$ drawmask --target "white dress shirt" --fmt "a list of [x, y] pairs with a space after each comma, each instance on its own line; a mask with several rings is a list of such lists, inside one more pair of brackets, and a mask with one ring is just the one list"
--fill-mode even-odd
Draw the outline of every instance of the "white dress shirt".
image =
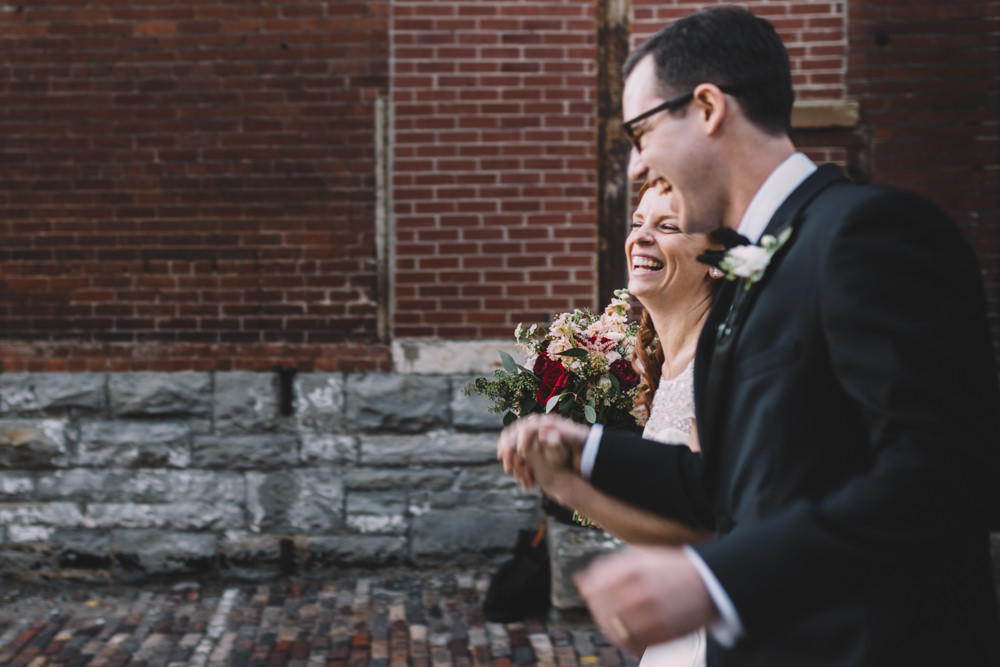
[[[771, 219], [779, 207], [798, 186], [816, 170], [816, 165], [802, 153], [794, 153], [778, 166], [768, 177], [752, 199], [741, 220], [737, 231], [754, 243], [758, 242]], [[742, 622], [730, 598], [711, 570], [696, 551], [685, 545], [684, 550], [697, 570], [720, 614], [721, 618], [708, 628], [708, 632], [721, 644], [728, 647], [734, 645], [744, 634]], [[581, 474], [585, 479], [590, 480], [603, 432], [603, 425], [595, 424], [590, 430], [581, 455]]]

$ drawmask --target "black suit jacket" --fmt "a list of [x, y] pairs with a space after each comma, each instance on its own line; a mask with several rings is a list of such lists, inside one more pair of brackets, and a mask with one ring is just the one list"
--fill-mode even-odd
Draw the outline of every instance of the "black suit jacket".
[[745, 638], [729, 650], [709, 641], [709, 665], [851, 665], [1000, 665], [1000, 629], [988, 547], [990, 514], [995, 511], [1000, 397], [980, 272], [973, 254], [955, 226], [926, 199], [894, 189], [850, 184], [834, 165], [819, 168], [780, 206], [765, 233], [776, 235], [790, 225], [792, 237], [772, 259], [762, 280], [746, 292], [741, 283], [729, 283], [716, 301], [700, 338], [695, 367], [695, 398], [702, 455], [608, 431], [602, 440], [591, 480], [597, 487], [669, 516], [716, 529], [716, 540], [695, 547], [729, 594], [745, 627]]

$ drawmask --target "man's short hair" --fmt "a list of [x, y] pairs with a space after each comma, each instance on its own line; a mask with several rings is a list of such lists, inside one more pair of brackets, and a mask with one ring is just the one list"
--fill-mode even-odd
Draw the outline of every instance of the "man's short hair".
[[672, 22], [652, 35], [630, 55], [623, 68], [626, 78], [645, 56], [652, 55], [661, 90], [656, 91], [665, 98], [690, 90], [702, 83], [710, 83], [733, 90], [743, 112], [750, 122], [772, 135], [787, 135], [790, 131], [791, 111], [794, 99], [788, 53], [772, 24], [741, 7], [723, 5], [703, 9]]

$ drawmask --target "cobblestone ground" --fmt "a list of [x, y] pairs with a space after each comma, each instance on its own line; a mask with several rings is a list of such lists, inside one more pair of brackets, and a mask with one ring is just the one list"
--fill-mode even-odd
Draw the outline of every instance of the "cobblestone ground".
[[0, 595], [0, 665], [9, 666], [232, 666], [267, 667], [283, 665], [372, 667], [490, 665], [609, 665], [634, 666], [637, 662], [608, 644], [585, 614], [550, 614], [547, 618], [507, 624], [485, 622], [480, 606], [489, 581], [489, 571], [451, 570], [427, 571], [396, 570], [346, 571], [335, 580], [270, 582], [261, 584], [179, 584], [169, 587], [138, 588], [64, 584], [35, 587], [6, 583]]

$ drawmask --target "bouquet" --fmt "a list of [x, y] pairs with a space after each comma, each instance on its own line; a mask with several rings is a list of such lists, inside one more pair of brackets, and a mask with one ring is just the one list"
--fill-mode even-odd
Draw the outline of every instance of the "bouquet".
[[[644, 407], [634, 405], [641, 379], [630, 364], [640, 325], [628, 319], [629, 295], [626, 289], [616, 290], [612, 300], [599, 317], [587, 309], [579, 309], [556, 316], [546, 330], [536, 324], [527, 329], [520, 323], [515, 330], [516, 341], [527, 357], [525, 365], [519, 365], [508, 353], [500, 352], [503, 369], [495, 371], [492, 378], [481, 377], [470, 383], [464, 390], [466, 394], [479, 393], [492, 399], [491, 411], [504, 414], [504, 426], [529, 413], [554, 411], [571, 420], [587, 424], [599, 423], [630, 431], [640, 431], [648, 416]], [[543, 496], [543, 505], [548, 513], [561, 517], [566, 510]], [[588, 519], [575, 511], [565, 519], [584, 526], [598, 528]]]
[[631, 363], [639, 323], [629, 320], [629, 295], [626, 289], [616, 290], [611, 302], [599, 317], [586, 308], [557, 315], [546, 330], [533, 323], [528, 329], [519, 324], [515, 330], [516, 341], [527, 357], [524, 365], [520, 365], [508, 353], [500, 352], [503, 369], [495, 371], [492, 378], [480, 377], [465, 387], [465, 393], [479, 393], [493, 400], [491, 411], [504, 414], [504, 426], [529, 413], [554, 412], [577, 422], [588, 424], [599, 423], [630, 431], [640, 430], [647, 417], [644, 410], [635, 406], [634, 402], [640, 380]]

